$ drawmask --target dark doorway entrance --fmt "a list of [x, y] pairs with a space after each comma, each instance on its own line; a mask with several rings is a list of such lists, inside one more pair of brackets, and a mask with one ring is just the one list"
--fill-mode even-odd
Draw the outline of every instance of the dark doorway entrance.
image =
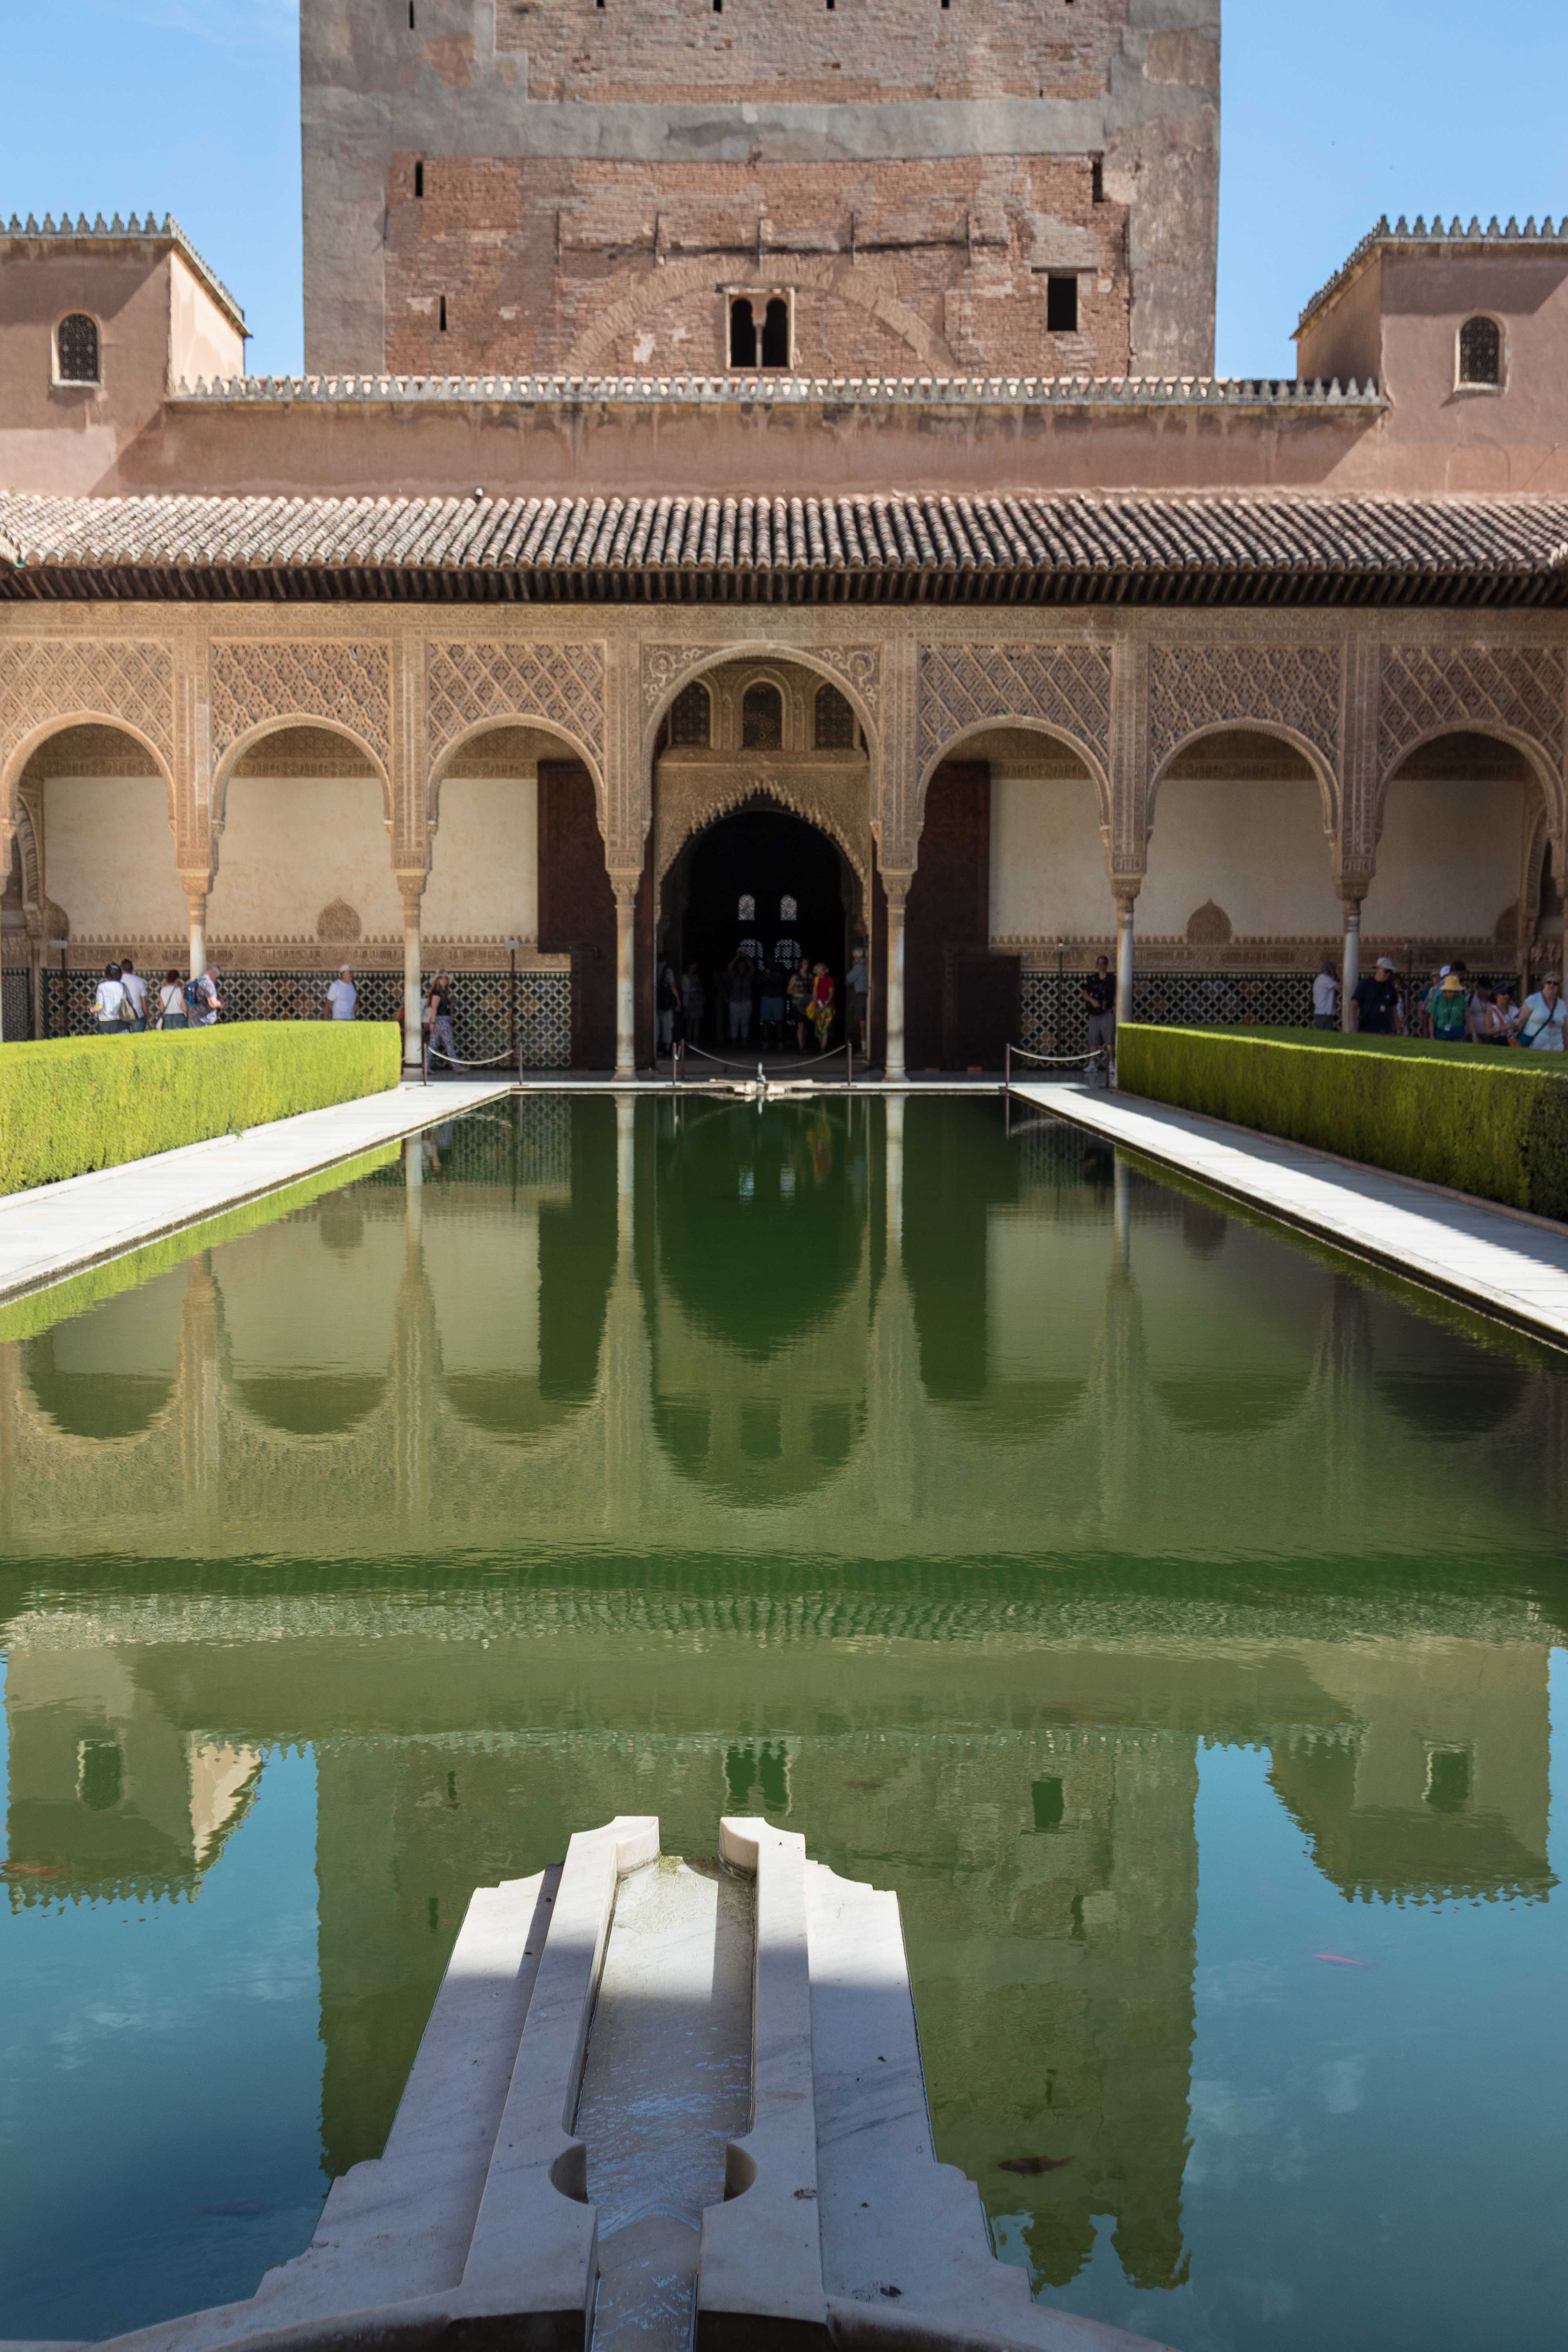
[[832, 974], [842, 1003], [858, 908], [858, 880], [837, 845], [816, 826], [762, 800], [720, 820], [688, 843], [670, 868], [661, 894], [658, 950], [682, 975], [692, 962], [698, 967], [705, 1000], [702, 1023], [695, 1041], [714, 1050], [724, 1038], [721, 977], [742, 947], [758, 967], [775, 957], [783, 963], [823, 961]]

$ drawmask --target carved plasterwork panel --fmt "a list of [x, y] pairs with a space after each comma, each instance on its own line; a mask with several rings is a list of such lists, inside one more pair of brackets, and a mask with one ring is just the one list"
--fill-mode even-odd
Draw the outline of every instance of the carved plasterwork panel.
[[1405, 747], [1438, 729], [1499, 724], [1526, 736], [1541, 747], [1555, 773], [1562, 774], [1564, 718], [1564, 656], [1558, 647], [1517, 646], [1384, 646], [1381, 667], [1378, 741], [1380, 771], [1386, 777]]
[[174, 730], [172, 649], [167, 644], [151, 640], [23, 640], [0, 642], [0, 768], [7, 762], [17, 744], [44, 719], [89, 713], [101, 719], [119, 719], [140, 731], [172, 768]]
[[387, 645], [321, 636], [304, 640], [219, 640], [213, 647], [211, 677], [212, 752], [216, 761], [242, 736], [268, 720], [313, 718], [343, 726], [363, 740], [386, 768], [390, 764], [391, 682], [390, 650]]
[[822, 766], [753, 759], [750, 763], [713, 765], [676, 761], [659, 762], [655, 797], [654, 860], [656, 881], [660, 885], [690, 835], [760, 796], [816, 825], [840, 845], [864, 885], [868, 886], [870, 872], [869, 795], [867, 768], [862, 759], [847, 765]]
[[426, 653], [426, 740], [432, 759], [466, 730], [484, 720], [534, 719], [559, 726], [602, 763], [605, 754], [605, 652], [602, 644], [508, 644], [468, 641], [429, 645]]
[[645, 723], [667, 694], [688, 674], [700, 669], [728, 650], [721, 645], [678, 642], [644, 643], [640, 656], [640, 695]]
[[919, 758], [921, 768], [950, 741], [983, 723], [1033, 719], [1088, 746], [1105, 766], [1109, 756], [1111, 666], [1110, 649], [1097, 644], [1037, 646], [1026, 643], [970, 643], [921, 646], [919, 674]]
[[879, 647], [868, 645], [831, 646], [819, 644], [810, 648], [816, 659], [839, 677], [864, 706], [875, 725], [880, 726], [881, 659]]
[[1156, 772], [1178, 743], [1204, 728], [1265, 723], [1288, 728], [1321, 751], [1331, 772], [1336, 771], [1342, 693], [1342, 653], [1337, 646], [1301, 644], [1154, 646], [1149, 650], [1150, 764]]

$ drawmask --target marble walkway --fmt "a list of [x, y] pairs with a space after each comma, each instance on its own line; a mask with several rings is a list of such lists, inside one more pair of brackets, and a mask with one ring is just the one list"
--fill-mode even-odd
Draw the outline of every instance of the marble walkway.
[[28, 1191], [0, 1197], [0, 1303], [62, 1279], [179, 1229], [302, 1180], [332, 1165], [510, 1092], [515, 1081], [450, 1081], [428, 1087], [416, 1083]]
[[1156, 1102], [1073, 1083], [1023, 1082], [1012, 1086], [1014, 1098], [1025, 1100], [1450, 1297], [1561, 1344], [1568, 1344], [1568, 1226]]

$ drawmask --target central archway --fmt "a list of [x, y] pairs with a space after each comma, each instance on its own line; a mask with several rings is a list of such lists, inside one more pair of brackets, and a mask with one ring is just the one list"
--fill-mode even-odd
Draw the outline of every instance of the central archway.
[[[847, 974], [856, 944], [864, 938], [858, 877], [837, 843], [821, 829], [760, 793], [690, 837], [673, 862], [660, 891], [658, 955], [683, 975], [694, 965], [702, 989], [703, 1012], [693, 1040], [715, 1051], [727, 1044], [724, 977], [736, 955], [743, 950], [759, 973], [768, 963], [825, 962], [833, 976], [842, 1007]], [[755, 1003], [748, 1045], [759, 1045]]]

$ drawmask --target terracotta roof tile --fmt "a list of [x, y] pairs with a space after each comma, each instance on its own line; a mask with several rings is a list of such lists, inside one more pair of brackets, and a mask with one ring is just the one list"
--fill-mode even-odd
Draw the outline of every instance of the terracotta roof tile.
[[[1568, 497], [1408, 497], [1129, 493], [712, 498], [706, 497], [333, 499], [159, 496], [79, 499], [0, 493], [0, 593], [7, 597], [347, 595], [621, 599], [641, 595], [847, 597], [942, 593], [1054, 601], [1243, 601], [1264, 594], [1309, 600], [1561, 603], [1568, 599]], [[679, 578], [650, 591], [650, 574]]]

